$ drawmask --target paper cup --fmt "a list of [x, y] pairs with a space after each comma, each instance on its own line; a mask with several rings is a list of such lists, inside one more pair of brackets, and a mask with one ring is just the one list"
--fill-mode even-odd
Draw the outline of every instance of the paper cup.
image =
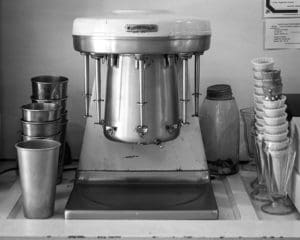
[[255, 102], [257, 101], [254, 102], [255, 108], [259, 111], [263, 111], [263, 106], [264, 106], [262, 102]]
[[263, 126], [265, 123], [264, 119], [259, 117], [256, 115], [255, 118], [255, 122], [258, 124]]
[[278, 117], [284, 115], [287, 106], [285, 104], [283, 107], [274, 109], [264, 108], [263, 111], [265, 115], [265, 116], [270, 117]]
[[288, 129], [288, 122], [286, 122], [280, 125], [271, 126], [266, 124], [264, 126], [265, 133], [274, 134], [279, 134], [287, 131]]
[[285, 141], [287, 138], [288, 131], [278, 134], [274, 134], [264, 133], [264, 138], [266, 141], [279, 142]]
[[257, 117], [263, 119], [264, 113], [263, 111], [257, 108], [255, 108], [255, 113]]
[[272, 109], [282, 108], [284, 105], [286, 100], [286, 96], [284, 95], [283, 95], [280, 97], [282, 98], [275, 101], [272, 101], [264, 99], [263, 101], [263, 105], [265, 108]]
[[262, 94], [253, 94], [254, 100], [257, 102], [263, 102], [263, 101], [265, 98], [266, 97]]
[[256, 131], [260, 132], [264, 132], [264, 126], [256, 122], [255, 125], [255, 127]]
[[264, 115], [263, 118], [265, 123], [270, 126], [280, 125], [286, 122], [287, 116], [287, 115], [285, 112], [282, 116], [276, 117], [268, 117]]
[[260, 79], [258, 79], [254, 78], [254, 85], [258, 87], [261, 87], [262, 89], [263, 85], [263, 81]]
[[263, 88], [258, 86], [254, 86], [254, 90], [255, 94], [262, 95], [264, 94]]
[[260, 58], [256, 58], [252, 59], [251, 64], [252, 62], [253, 68], [256, 71], [270, 70], [273, 69], [274, 65], [274, 61], [273, 58], [267, 57], [258, 57]]

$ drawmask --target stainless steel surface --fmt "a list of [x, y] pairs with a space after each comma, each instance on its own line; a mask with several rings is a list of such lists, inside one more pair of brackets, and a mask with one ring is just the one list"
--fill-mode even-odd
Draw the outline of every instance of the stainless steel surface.
[[96, 57], [95, 59], [96, 63], [95, 68], [96, 71], [95, 76], [95, 82], [96, 94], [96, 98], [94, 101], [96, 102], [97, 114], [98, 119], [97, 120], [96, 124], [103, 124], [101, 113], [101, 100], [102, 102], [101, 95], [101, 59], [100, 57]]
[[61, 108], [61, 113], [64, 113], [66, 111], [67, 99], [68, 98], [57, 99], [53, 100], [43, 99], [36, 99], [32, 97], [32, 99], [31, 97], [33, 103], [53, 103], [58, 104]]
[[60, 142], [49, 140], [33, 140], [31, 141], [20, 142], [16, 144], [18, 156], [18, 161], [21, 184], [22, 189], [24, 214], [26, 218], [48, 218], [53, 215], [55, 195], [55, 188], [57, 172], [59, 152]]
[[52, 136], [46, 137], [32, 137], [30, 136], [22, 135], [22, 139], [23, 141], [38, 140], [46, 139], [50, 140], [61, 141], [61, 133], [59, 133], [57, 134]]
[[209, 174], [207, 170], [188, 170], [182, 171], [170, 170], [166, 171], [161, 170], [153, 171], [123, 171], [106, 171], [78, 171], [77, 176], [79, 181], [88, 181], [95, 182], [104, 181], [108, 183], [129, 183], [133, 182], [145, 184], [147, 183], [156, 184], [186, 184], [190, 183], [195, 184], [200, 184], [209, 182]]
[[89, 109], [90, 97], [91, 96], [89, 86], [90, 77], [89, 70], [90, 72], [89, 63], [89, 54], [82, 54], [84, 58], [84, 90], [85, 108], [85, 113], [84, 117], [90, 117], [89, 113]]
[[60, 118], [61, 108], [58, 104], [52, 103], [30, 103], [32, 104], [27, 104], [22, 106], [22, 118], [24, 121], [37, 122], [54, 121]]
[[73, 35], [73, 41], [74, 49], [80, 52], [102, 53], [117, 54], [130, 54], [134, 53], [145, 54], [167, 54], [188, 53], [202, 53], [210, 48], [210, 36], [199, 36], [171, 37], [141, 37], [137, 38], [131, 37], [105, 38], [86, 36], [79, 36]]
[[164, 57], [160, 55], [147, 56], [147, 66], [144, 70], [145, 78], [144, 80], [146, 92], [147, 104], [144, 113], [143, 118], [148, 128], [148, 132], [142, 138], [136, 130], [137, 126], [140, 125], [140, 111], [137, 104], [140, 98], [139, 70], [135, 68], [135, 55], [120, 55], [118, 65], [114, 66], [108, 66], [107, 79], [104, 134], [110, 140], [130, 143], [155, 144], [175, 139], [179, 135], [180, 129], [179, 127], [172, 131], [168, 131], [168, 125], [179, 124], [179, 114], [177, 82], [177, 77], [176, 73], [177, 69], [174, 58], [171, 59], [172, 63], [168, 67], [164, 67]]
[[179, 220], [206, 219], [218, 219], [218, 209], [210, 183], [193, 184], [191, 183], [156, 183], [156, 184], [136, 182], [110, 183], [105, 181], [99, 182], [79, 181], [76, 184], [67, 203], [65, 213], [65, 218], [70, 219], [162, 219], [175, 219]]
[[[121, 142], [111, 141], [106, 138], [101, 132], [102, 127], [93, 123], [96, 121], [96, 103], [91, 103], [91, 112], [93, 117], [87, 119], [78, 169], [81, 171], [92, 171], [96, 174], [101, 175], [103, 169], [111, 172], [123, 170], [131, 172], [135, 170], [147, 172], [148, 171], [154, 172], [160, 170], [160, 171], [177, 170], [185, 171], [192, 170], [207, 170], [207, 165], [198, 118], [191, 118], [188, 126], [181, 128], [179, 137], [171, 141], [165, 142], [160, 145], [148, 144], [149, 145], [135, 144], [125, 144]], [[194, 106], [189, 106], [191, 112]]]
[[32, 97], [36, 99], [59, 99], [66, 98], [67, 96], [67, 90], [68, 78], [62, 76], [58, 76], [42, 75], [43, 76], [38, 76], [34, 77], [31, 79], [32, 83]]
[[57, 181], [56, 183], [58, 184], [62, 182], [62, 178], [64, 161], [65, 142], [65, 132], [63, 131], [55, 135], [47, 137], [32, 137], [24, 135], [22, 135], [22, 141], [41, 140], [52, 140], [57, 141], [61, 143], [61, 147], [60, 147], [58, 164], [57, 175]]
[[29, 122], [21, 120], [23, 133], [24, 135], [32, 137], [47, 137], [52, 136], [59, 133], [61, 130], [61, 123], [60, 118], [59, 120], [48, 122]]
[[200, 87], [200, 53], [199, 55], [198, 53], [194, 55], [194, 94], [193, 92], [194, 98], [194, 115], [192, 116], [198, 117], [199, 115], [199, 105]]

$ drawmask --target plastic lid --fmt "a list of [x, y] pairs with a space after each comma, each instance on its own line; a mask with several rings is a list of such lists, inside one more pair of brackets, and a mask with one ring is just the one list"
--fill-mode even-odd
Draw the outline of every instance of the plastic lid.
[[73, 27], [73, 35], [81, 36], [110, 37], [179, 37], [202, 36], [211, 35], [210, 22], [194, 17], [185, 17], [176, 15], [171, 12], [162, 10], [117, 10], [96, 18], [78, 18], [74, 20]]
[[230, 85], [224, 84], [216, 84], [218, 85], [213, 85], [207, 88], [207, 94], [206, 98], [210, 100], [232, 100], [233, 98], [232, 91]]

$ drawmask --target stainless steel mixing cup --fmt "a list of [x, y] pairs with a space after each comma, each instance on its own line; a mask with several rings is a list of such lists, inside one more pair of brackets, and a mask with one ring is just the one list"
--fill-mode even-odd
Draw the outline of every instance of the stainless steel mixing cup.
[[66, 111], [67, 99], [68, 98], [54, 99], [56, 100], [42, 99], [37, 99], [33, 97], [31, 98], [33, 103], [53, 103], [58, 104], [61, 108], [61, 113], [64, 113]]
[[[170, 57], [167, 62], [163, 55], [149, 55], [144, 61], [142, 66], [136, 67], [137, 62], [134, 55], [120, 55], [117, 63], [108, 65], [107, 80], [104, 135], [111, 140], [129, 143], [152, 144], [157, 144], [175, 139], [179, 135], [180, 129], [179, 102], [177, 82], [178, 80], [177, 72], [179, 65], [182, 65], [182, 61], [176, 62], [174, 57]], [[144, 84], [138, 83], [142, 74]], [[139, 110], [141, 105], [143, 105], [143, 111]], [[141, 91], [143, 95], [141, 100]]]
[[63, 170], [64, 160], [65, 142], [65, 128], [67, 127], [63, 126], [67, 123], [62, 123], [62, 132], [59, 133], [55, 135], [47, 137], [32, 137], [24, 135], [22, 135], [22, 139], [23, 141], [36, 140], [42, 140], [44, 139], [49, 140], [53, 140], [57, 141], [61, 143], [61, 145], [59, 153], [58, 169], [57, 178], [57, 184], [60, 184], [62, 181]]
[[40, 219], [44, 218], [48, 218], [52, 216], [54, 211], [54, 207], [56, 184], [58, 162], [60, 143], [52, 140], [32, 140], [30, 141], [26, 141], [20, 142], [15, 145], [17, 149], [19, 169], [23, 199], [23, 204], [24, 216], [27, 218], [36, 218]]
[[61, 107], [57, 104], [53, 103], [30, 103], [32, 104], [27, 104], [22, 106], [22, 119], [25, 121], [33, 122], [37, 122], [54, 121], [60, 118], [61, 111]]
[[61, 123], [59, 118], [58, 120], [49, 122], [29, 122], [21, 120], [23, 133], [24, 135], [32, 137], [49, 137], [58, 134], [60, 131], [61, 133]]
[[22, 139], [23, 141], [36, 140], [41, 140], [45, 139], [50, 140], [61, 141], [61, 137], [62, 133], [61, 132], [57, 134], [52, 136], [46, 137], [34, 137], [23, 135], [22, 134]]
[[68, 78], [62, 76], [58, 76], [42, 75], [43, 76], [38, 76], [34, 77], [31, 79], [32, 83], [32, 88], [33, 98], [36, 99], [59, 99], [66, 98], [67, 96], [67, 88]]

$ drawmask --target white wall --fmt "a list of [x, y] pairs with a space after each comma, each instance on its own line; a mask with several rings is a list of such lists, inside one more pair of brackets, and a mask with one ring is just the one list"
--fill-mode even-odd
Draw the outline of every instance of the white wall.
[[41, 74], [55, 74], [70, 77], [68, 106], [70, 123], [68, 136], [75, 158], [79, 154], [84, 126], [82, 89], [83, 83], [82, 59], [78, 53], [73, 50], [71, 32], [73, 19], [80, 16], [96, 16], [105, 11], [116, 9], [167, 9], [185, 15], [198, 16], [211, 21], [213, 31], [211, 49], [202, 57], [201, 66], [201, 73], [202, 79], [201, 88], [203, 94], [208, 85], [219, 83], [229, 83], [232, 87], [240, 109], [252, 104], [252, 81], [250, 60], [255, 57], [265, 55], [274, 57], [278, 66], [282, 69], [285, 91], [293, 93], [300, 92], [300, 52], [295, 50], [263, 51], [263, 37], [262, 4], [261, 0], [147, 0], [38, 0], [28, 0], [24, 1], [12, 0], [0, 0], [0, 22], [1, 37], [0, 42], [0, 93], [1, 127], [0, 131], [1, 139], [1, 151], [0, 158], [15, 158], [14, 144], [17, 140], [21, 113], [19, 107], [30, 101], [31, 88], [30, 77]]

